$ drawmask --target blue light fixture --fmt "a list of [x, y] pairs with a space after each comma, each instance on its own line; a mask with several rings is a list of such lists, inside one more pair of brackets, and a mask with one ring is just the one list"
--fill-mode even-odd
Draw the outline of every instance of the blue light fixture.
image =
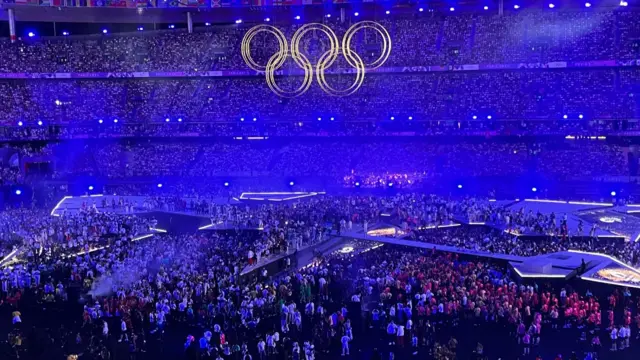
[[114, 123], [118, 123], [119, 120], [118, 119], [114, 119], [113, 121]]
[[295, 18], [296, 20], [300, 20], [301, 17], [298, 15], [296, 15]]
[[230, 186], [229, 185], [229, 182], [225, 182], [224, 185], [226, 187]]
[[21, 121], [19, 121], [18, 124], [18, 126], [23, 126], [23, 122]]
[[40, 120], [36, 123], [40, 126], [44, 125], [42, 124], [44, 123]]
[[35, 35], [35, 33], [33, 32], [29, 32], [28, 35], [28, 37], [34, 37]]
[[91, 184], [88, 188], [88, 190], [92, 191], [94, 188]]
[[290, 186], [294, 186], [294, 182], [292, 181], [290, 181], [289, 184]]
[[359, 12], [355, 12], [354, 15], [356, 17], [360, 16], [359, 15]]
[[615, 197], [617, 195], [615, 191], [611, 191], [611, 193], [610, 193], [612, 197]]
[[458, 189], [462, 189], [463, 186], [460, 184], [457, 185]]
[[63, 31], [62, 34], [64, 36], [68, 36], [71, 34], [67, 31]]
[[99, 124], [102, 124], [104, 122], [102, 121], [104, 120], [100, 119], [98, 120]]
[[182, 118], [178, 118], [178, 122], [182, 122], [184, 120]]
[[531, 192], [537, 192], [537, 188], [535, 187], [534, 186], [531, 190], [533, 191]]
[[158, 183], [157, 186], [158, 188], [162, 188], [163, 186], [163, 184], [162, 183]]
[[109, 33], [108, 32], [108, 30], [106, 29], [102, 29], [102, 33], [105, 34]]
[[21, 195], [22, 193], [20, 189], [17, 189], [15, 192], [16, 195]]
[[166, 118], [165, 120], [166, 122], [170, 122], [170, 118]]

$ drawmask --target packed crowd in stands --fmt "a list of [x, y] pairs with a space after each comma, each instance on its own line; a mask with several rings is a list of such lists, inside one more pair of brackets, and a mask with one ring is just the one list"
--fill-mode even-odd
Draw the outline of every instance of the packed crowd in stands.
[[[388, 61], [388, 66], [407, 66], [502, 63], [524, 63], [558, 61], [620, 60], [638, 59], [636, 13], [624, 11], [568, 11], [534, 12], [519, 14], [492, 15], [458, 14], [451, 16], [442, 16], [431, 13], [423, 17], [381, 19], [377, 20], [389, 30], [394, 50]], [[85, 39], [64, 38], [53, 40], [27, 39], [16, 46], [6, 42], [0, 43], [2, 72], [107, 72], [130, 71], [176, 71], [199, 72], [213, 70], [237, 70], [246, 68], [240, 53], [241, 40], [251, 23], [238, 26], [214, 26], [189, 34], [183, 29], [120, 35], [115, 34]], [[254, 40], [256, 60], [267, 60], [276, 51], [277, 41], [268, 35], [259, 34]], [[378, 56], [369, 44], [379, 42], [378, 34], [372, 30], [354, 41], [356, 50], [360, 50], [365, 61]], [[312, 34], [302, 40], [302, 48], [308, 51], [311, 58], [321, 55], [327, 44], [321, 34]], [[348, 19], [343, 24], [338, 17], [324, 20], [340, 35], [358, 18]], [[281, 28], [289, 38], [300, 24], [294, 24]]]
[[[98, 142], [73, 141], [47, 145], [40, 148], [28, 145], [29, 156], [21, 155], [27, 177], [48, 176], [59, 179], [85, 174], [111, 179], [179, 177], [184, 180], [232, 176], [269, 176], [330, 179], [332, 183], [346, 187], [383, 188], [391, 185], [400, 188], [417, 188], [429, 180], [446, 177], [455, 178], [490, 177], [518, 178], [530, 174], [554, 180], [589, 179], [604, 176], [627, 176], [632, 174], [627, 153], [632, 150], [627, 146], [589, 140], [539, 143], [521, 142], [445, 143], [370, 141], [363, 142], [347, 141], [297, 141], [215, 142], [176, 141], [168, 143], [156, 141]], [[32, 163], [49, 163], [49, 174], [32, 171]], [[15, 168], [6, 168], [6, 172], [13, 174], [11, 181], [15, 182], [26, 176]], [[411, 154], [411, 161], [407, 161], [407, 154]], [[14, 151], [23, 152], [18, 146]]]
[[[37, 124], [41, 120], [43, 125], [68, 124], [51, 136], [71, 136], [85, 125], [97, 136], [117, 136], [120, 131], [133, 131], [143, 137], [151, 124], [162, 125], [160, 134], [185, 128], [182, 124], [221, 122], [230, 123], [234, 133], [241, 134], [255, 122], [278, 121], [276, 133], [291, 134], [306, 131], [335, 131], [346, 122], [364, 122], [408, 131], [427, 132], [498, 131], [505, 127], [505, 131], [524, 132], [547, 126], [556, 131], [571, 131], [576, 121], [585, 129], [615, 128], [623, 130], [618, 122], [610, 121], [610, 125], [591, 123], [595, 120], [620, 120], [638, 118], [638, 69], [599, 69], [554, 70], [508, 70], [504, 71], [382, 74], [369, 75], [356, 94], [346, 97], [331, 97], [314, 85], [303, 97], [283, 99], [272, 93], [262, 78], [169, 79], [13, 80], [0, 81], [1, 124], [14, 127], [21, 121], [33, 131], [42, 131]], [[547, 121], [543, 126], [535, 122], [521, 123], [522, 119]], [[220, 136], [229, 132], [222, 126], [215, 129]], [[142, 129], [124, 127], [135, 124], [145, 125]], [[365, 127], [362, 132], [373, 132]]]

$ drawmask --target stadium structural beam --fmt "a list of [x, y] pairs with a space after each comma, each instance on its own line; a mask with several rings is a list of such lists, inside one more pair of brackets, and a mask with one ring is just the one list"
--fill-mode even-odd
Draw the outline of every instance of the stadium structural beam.
[[193, 24], [191, 12], [187, 12], [187, 23], [188, 33], [193, 33]]
[[8, 20], [9, 24], [10, 36], [11, 43], [15, 43], [17, 39], [16, 35], [15, 16], [14, 9], [10, 8], [8, 10]]

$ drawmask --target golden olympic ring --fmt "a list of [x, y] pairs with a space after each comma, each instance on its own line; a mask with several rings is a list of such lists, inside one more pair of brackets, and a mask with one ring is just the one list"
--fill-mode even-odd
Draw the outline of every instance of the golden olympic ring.
[[[345, 96], [350, 95], [357, 91], [363, 83], [366, 70], [376, 69], [386, 63], [391, 51], [391, 38], [387, 30], [381, 24], [371, 21], [362, 21], [351, 26], [345, 33], [341, 42], [333, 30], [324, 24], [316, 23], [306, 24], [297, 29], [292, 38], [290, 47], [283, 32], [275, 27], [268, 25], [259, 25], [250, 29], [243, 38], [241, 45], [241, 52], [244, 62], [253, 70], [265, 73], [267, 84], [272, 91], [282, 97], [297, 97], [306, 92], [312, 84], [314, 71], [319, 85], [327, 94], [335, 96]], [[367, 65], [362, 59], [351, 47], [353, 37], [358, 31], [364, 29], [371, 29], [377, 32], [382, 39], [382, 50], [379, 58]], [[329, 85], [325, 77], [325, 70], [334, 64], [340, 54], [344, 56], [347, 63], [355, 69], [355, 79], [351, 86], [341, 90], [335, 89]], [[310, 31], [320, 31], [329, 39], [329, 49], [321, 55], [315, 68], [308, 59], [300, 50], [301, 39]], [[270, 57], [266, 65], [260, 65], [252, 58], [250, 45], [254, 37], [261, 32], [265, 32], [274, 35], [279, 45], [278, 51]], [[302, 83], [297, 89], [290, 91], [284, 90], [277, 85], [275, 79], [275, 72], [285, 64], [287, 57], [292, 58], [297, 65], [304, 70], [304, 78]]]

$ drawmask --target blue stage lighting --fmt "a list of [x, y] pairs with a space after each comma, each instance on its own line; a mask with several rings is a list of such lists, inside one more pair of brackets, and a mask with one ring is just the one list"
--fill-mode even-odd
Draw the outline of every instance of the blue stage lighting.
[[389, 182], [388, 185], [389, 187], [393, 187], [393, 183], [391, 182]]
[[40, 127], [41, 126], [43, 125], [43, 122], [39, 120], [37, 123]]
[[547, 6], [549, 6], [549, 8], [553, 9], [555, 6], [553, 3], [551, 3]]
[[178, 118], [178, 122], [182, 122], [184, 120], [182, 118]]
[[482, 9], [487, 10], [490, 8], [488, 6], [483, 6], [485, 7]]
[[290, 186], [293, 186], [294, 184], [293, 180], [292, 182], [291, 180], [289, 183]]
[[169, 29], [174, 29], [175, 27], [175, 25], [171, 24], [170, 26], [169, 24]]
[[142, 31], [145, 29], [142, 27], [138, 27], [137, 29], [138, 31]]
[[22, 193], [20, 189], [17, 189], [15, 192], [16, 195], [21, 195], [21, 193]]
[[68, 36], [71, 34], [67, 31], [63, 31], [62, 34], [64, 36]]
[[413, 118], [414, 117], [410, 116], [409, 115], [408, 120], [413, 120]]
[[211, 23], [210, 22], [206, 22], [205, 25], [206, 26], [211, 26]]
[[88, 190], [92, 191], [94, 188], [94, 187], [90, 185], [88, 188]]
[[158, 183], [157, 186], [158, 188], [162, 188], [163, 186], [163, 184], [162, 183]]
[[165, 120], [166, 122], [170, 122], [170, 118], [166, 118]]
[[28, 35], [28, 37], [34, 37], [35, 35], [35, 33], [33, 32], [29, 32]]
[[102, 121], [104, 120], [100, 119], [98, 120], [99, 124], [102, 124], [104, 122]]
[[237, 24], [241, 24], [242, 23], [242, 19], [238, 19], [234, 22]]
[[493, 116], [489, 115], [488, 114], [487, 119], [491, 120], [493, 118], [491, 117]]
[[615, 191], [611, 191], [611, 196], [615, 197], [616, 196], [616, 192]]
[[579, 119], [583, 119], [584, 116], [581, 114], [577, 117], [579, 117]]
[[356, 12], [355, 11], [354, 16], [358, 17], [360, 15], [358, 14], [360, 13]]
[[392, 116], [391, 115], [390, 120], [395, 120], [395, 118], [396, 117]]
[[102, 29], [102, 33], [105, 34], [109, 33], [108, 32], [108, 30], [106, 29]]
[[255, 123], [257, 120], [257, 118], [254, 117], [253, 120]]
[[270, 22], [270, 18], [268, 17], [263, 20], [266, 22]]
[[[327, 18], [331, 18], [331, 14], [327, 14], [325, 15]], [[357, 16], [357, 15], [356, 14], [356, 16]]]
[[390, 11], [388, 10], [384, 12], [386, 13], [385, 14], [389, 15], [390, 13]]
[[563, 114], [563, 119], [567, 119], [568, 117], [569, 116], [565, 114], [564, 116]]
[[463, 186], [460, 184], [456, 186], [459, 188], [457, 189], [462, 189]]
[[531, 190], [533, 191], [531, 192], [537, 192], [537, 188], [535, 187], [534, 186]]
[[628, 5], [628, 2], [624, 0], [620, 1], [620, 6], [625, 7], [629, 6]]
[[320, 117], [318, 117], [317, 120], [320, 121], [323, 119]]
[[230, 186], [229, 185], [229, 182], [225, 182], [224, 185], [226, 187]]
[[245, 120], [242, 116], [242, 118], [240, 118], [240, 121], [244, 121]]
[[473, 118], [474, 121], [475, 119], [476, 121], [477, 117], [475, 114], [472, 118]]
[[114, 123], [118, 123], [118, 119], [114, 119], [113, 121]]
[[515, 6], [514, 4], [514, 9], [518, 10], [520, 7], [520, 6], [516, 4]]
[[18, 124], [18, 126], [23, 126], [23, 122], [21, 121], [19, 121]]
[[296, 20], [300, 20], [301, 17], [298, 15], [296, 16], [295, 17]]
[[454, 7], [450, 7], [450, 9], [448, 9], [452, 12], [456, 10], [455, 9]]
[[423, 12], [424, 10], [425, 9], [421, 7], [420, 9], [419, 7], [419, 12]]
[[585, 5], [585, 7], [590, 8], [591, 7], [591, 3], [590, 2], [586, 2]]
[[360, 185], [359, 181], [358, 183], [357, 181], [355, 184], [356, 187], [359, 187]]
[[335, 120], [334, 117], [331, 117], [330, 120], [333, 121]]

